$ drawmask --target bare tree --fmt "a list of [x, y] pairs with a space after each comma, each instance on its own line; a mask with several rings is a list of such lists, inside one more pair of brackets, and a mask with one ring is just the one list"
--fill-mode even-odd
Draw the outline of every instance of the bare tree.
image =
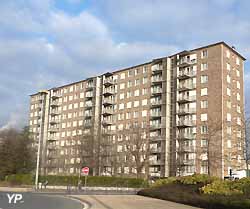
[[[146, 174], [143, 174], [143, 169], [147, 170], [149, 166], [149, 159], [150, 151], [151, 149], [148, 135], [147, 130], [146, 128], [142, 128], [135, 126], [131, 126], [128, 130], [124, 130], [119, 133], [119, 134], [123, 135], [123, 139], [122, 142], [120, 142], [118, 146], [122, 146], [124, 150], [120, 150], [121, 152], [121, 157], [127, 156], [126, 162], [123, 162], [123, 164], [128, 166], [130, 169], [134, 169], [136, 173], [136, 177], [139, 178], [143, 177], [143, 176], [147, 178]], [[123, 161], [119, 161], [120, 163]], [[125, 154], [127, 153], [128, 155]]]

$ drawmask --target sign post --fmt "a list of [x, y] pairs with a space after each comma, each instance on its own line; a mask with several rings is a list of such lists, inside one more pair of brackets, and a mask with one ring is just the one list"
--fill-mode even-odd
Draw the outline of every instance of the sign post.
[[89, 167], [83, 167], [82, 169], [82, 173], [85, 177], [85, 179], [84, 186], [86, 190], [87, 181], [87, 177], [89, 173]]

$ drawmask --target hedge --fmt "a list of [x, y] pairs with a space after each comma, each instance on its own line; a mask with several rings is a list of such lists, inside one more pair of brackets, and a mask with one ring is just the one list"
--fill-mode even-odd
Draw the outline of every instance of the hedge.
[[[87, 186], [91, 186], [116, 187], [122, 187], [139, 188], [143, 188], [148, 187], [148, 183], [147, 181], [143, 179], [127, 178], [118, 177], [96, 176], [88, 176], [87, 179]], [[76, 176], [54, 176], [50, 175], [48, 176], [39, 176], [39, 182], [43, 182], [48, 181], [48, 185], [52, 185], [65, 186], [69, 185], [73, 186], [77, 186], [78, 182], [78, 177]], [[6, 177], [6, 181], [13, 185], [33, 185], [35, 181], [35, 177], [32, 175], [11, 175]], [[82, 182], [84, 182], [84, 177], [81, 177]]]

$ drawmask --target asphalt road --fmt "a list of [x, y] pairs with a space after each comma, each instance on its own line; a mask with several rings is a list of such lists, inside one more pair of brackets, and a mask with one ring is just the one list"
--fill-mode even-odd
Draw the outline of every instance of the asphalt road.
[[78, 201], [69, 198], [62, 195], [47, 194], [25, 193], [2, 192], [0, 192], [0, 193], [0, 209], [82, 209], [83, 205]]

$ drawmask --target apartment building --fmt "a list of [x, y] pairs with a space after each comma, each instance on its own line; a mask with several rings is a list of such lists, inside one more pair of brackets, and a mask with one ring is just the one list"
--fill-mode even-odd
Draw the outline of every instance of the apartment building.
[[244, 132], [244, 92], [243, 79], [245, 58], [234, 49], [223, 42], [214, 44], [156, 59], [146, 63], [128, 68], [106, 73], [74, 83], [59, 87], [41, 91], [31, 96], [30, 111], [30, 128], [36, 144], [40, 141], [41, 145], [40, 167], [43, 174], [72, 175], [78, 175], [82, 166], [90, 166], [91, 175], [109, 175], [132, 176], [139, 174], [154, 177], [160, 177], [180, 175], [189, 175], [195, 173], [207, 173], [221, 177], [227, 176], [230, 169], [235, 170], [244, 169], [245, 165], [244, 155], [245, 151]]

